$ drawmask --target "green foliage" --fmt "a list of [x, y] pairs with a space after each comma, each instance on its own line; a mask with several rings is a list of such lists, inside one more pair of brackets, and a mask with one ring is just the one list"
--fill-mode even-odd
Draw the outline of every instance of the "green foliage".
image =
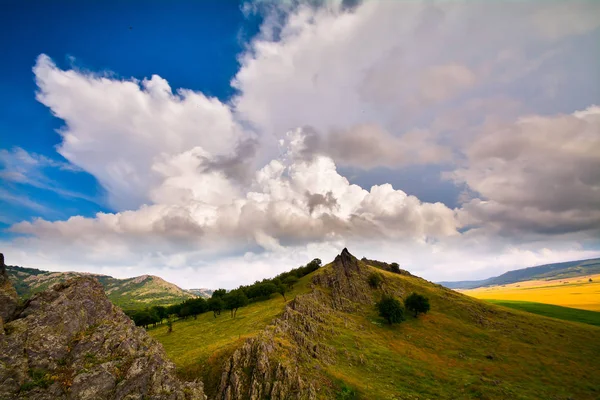
[[368, 279], [368, 283], [371, 287], [376, 289], [380, 287], [382, 287], [381, 286], [383, 282], [383, 277], [380, 273], [374, 272], [373, 272], [369, 275]]
[[222, 313], [221, 312], [225, 307], [224, 300], [220, 297], [212, 297], [212, 298], [208, 300], [207, 304], [208, 310], [213, 312], [213, 314], [214, 318], [215, 318]]
[[294, 285], [298, 282], [298, 277], [293, 275], [288, 275], [282, 282], [288, 286], [288, 288], [292, 289]]
[[404, 309], [400, 301], [394, 297], [389, 295], [384, 295], [381, 299], [376, 305], [380, 316], [384, 318], [390, 324], [399, 323], [405, 320], [404, 313]]
[[541, 315], [548, 317], [577, 322], [593, 325], [600, 326], [600, 312], [585, 310], [540, 303], [523, 301], [499, 300], [486, 300], [487, 302], [501, 306], [515, 309]]
[[24, 392], [31, 390], [37, 387], [46, 388], [50, 386], [54, 381], [49, 375], [47, 371], [43, 369], [38, 368], [34, 368], [29, 370], [30, 380], [21, 385], [20, 390]]
[[390, 264], [390, 266], [391, 272], [396, 273], [400, 273], [400, 268], [398, 263], [394, 262]]
[[174, 316], [173, 314], [167, 316], [167, 326], [168, 328], [167, 333], [169, 333], [169, 334], [173, 332], [173, 328]]
[[405, 299], [404, 304], [407, 309], [414, 312], [414, 316], [417, 317], [419, 313], [426, 313], [430, 310], [430, 306], [429, 299], [424, 296], [417, 293], [413, 292]]
[[222, 298], [227, 294], [227, 290], [225, 289], [216, 289], [212, 294], [211, 298]]
[[358, 394], [355, 389], [352, 388], [344, 384], [339, 391], [336, 396], [336, 400], [355, 400], [359, 398]]
[[223, 300], [225, 304], [225, 308], [231, 311], [232, 318], [235, 317], [239, 308], [247, 305], [249, 301], [247, 297], [242, 290], [237, 290], [233, 291], [224, 296]]
[[282, 283], [278, 283], [276, 287], [276, 292], [280, 294], [284, 299], [284, 301], [287, 301], [285, 294], [289, 291], [288, 287]]

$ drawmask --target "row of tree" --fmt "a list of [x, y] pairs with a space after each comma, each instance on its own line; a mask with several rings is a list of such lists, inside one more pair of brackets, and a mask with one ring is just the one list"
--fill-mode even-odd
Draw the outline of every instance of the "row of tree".
[[284, 301], [287, 301], [286, 295], [300, 279], [321, 267], [321, 259], [315, 259], [305, 265], [280, 274], [271, 279], [264, 279], [253, 284], [240, 286], [236, 289], [229, 291], [222, 289], [215, 290], [210, 299], [199, 298], [189, 299], [181, 303], [166, 307], [162, 306], [156, 306], [143, 310], [126, 312], [134, 321], [136, 325], [146, 327], [161, 323], [170, 316], [174, 316], [180, 319], [195, 318], [200, 314], [211, 311], [216, 319], [225, 310], [230, 311], [232, 319], [236, 317], [238, 309], [247, 305], [252, 302], [267, 300], [274, 294], [282, 295]]
[[427, 313], [430, 309], [429, 298], [417, 293], [411, 293], [404, 301], [404, 305], [396, 297], [389, 295], [384, 295], [376, 305], [380, 316], [384, 318], [390, 324], [399, 323], [405, 320], [404, 310], [406, 309], [413, 312], [415, 317], [418, 317], [418, 313]]

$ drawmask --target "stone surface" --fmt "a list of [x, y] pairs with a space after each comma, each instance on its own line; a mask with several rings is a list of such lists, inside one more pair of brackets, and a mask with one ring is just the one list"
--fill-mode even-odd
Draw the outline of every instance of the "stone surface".
[[0, 399], [189, 399], [205, 399], [201, 382], [183, 383], [175, 377], [174, 365], [167, 360], [162, 346], [149, 337], [143, 329], [135, 326], [127, 316], [107, 299], [99, 282], [93, 278], [81, 277], [56, 285], [51, 289], [33, 296], [5, 323], [0, 338]]
[[12, 318], [18, 304], [18, 297], [16, 292], [9, 280], [4, 259], [4, 255], [0, 252], [0, 327], [5, 322]]
[[324, 344], [326, 337], [334, 334], [327, 322], [327, 318], [336, 310], [343, 311], [353, 309], [356, 303], [371, 303], [370, 290], [366, 280], [370, 271], [345, 249], [336, 258], [331, 267], [318, 271], [313, 279], [313, 290], [309, 293], [298, 296], [292, 301], [288, 303], [282, 316], [274, 320], [271, 325], [254, 337], [247, 340], [241, 348], [237, 349], [224, 366], [219, 390], [218, 399], [227, 400], [258, 399], [287, 400], [311, 400], [317, 397], [316, 383], [307, 378], [298, 366], [311, 364], [311, 360], [316, 361], [315, 368], [321, 364], [335, 364], [335, 350]]

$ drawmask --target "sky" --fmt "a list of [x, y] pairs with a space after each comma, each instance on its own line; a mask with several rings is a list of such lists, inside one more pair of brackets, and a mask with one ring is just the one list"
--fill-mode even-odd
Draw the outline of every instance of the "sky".
[[433, 281], [479, 279], [528, 266], [600, 256], [600, 1], [267, 1], [214, 1], [103, 1], [5, 1], [0, 4], [0, 246], [7, 263], [55, 271], [95, 272], [122, 278], [146, 274], [158, 275], [185, 288], [232, 288], [297, 267], [317, 257], [328, 263], [346, 246], [356, 256], [396, 262], [413, 273]]

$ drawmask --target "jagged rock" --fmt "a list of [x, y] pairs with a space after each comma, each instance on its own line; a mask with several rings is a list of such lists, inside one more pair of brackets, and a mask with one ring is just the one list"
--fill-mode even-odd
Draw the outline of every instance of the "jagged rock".
[[[275, 400], [316, 399], [316, 382], [311, 382], [301, 376], [299, 365], [306, 364], [308, 360], [315, 359], [324, 364], [335, 364], [335, 350], [326, 345], [323, 339], [334, 332], [327, 322], [327, 317], [336, 310], [348, 310], [353, 308], [355, 302], [368, 304], [373, 301], [369, 295], [371, 291], [367, 283], [368, 269], [345, 249], [336, 258], [331, 268], [321, 271], [315, 275], [310, 293], [298, 296], [292, 301], [288, 303], [282, 316], [274, 320], [271, 325], [254, 337], [247, 340], [241, 348], [237, 349], [226, 363], [221, 378], [218, 399], [227, 400], [235, 400], [248, 399], [255, 400], [267, 398]], [[277, 343], [290, 343], [282, 348], [278, 347]], [[331, 289], [329, 294], [323, 288]]]
[[372, 298], [369, 294], [370, 290], [367, 283], [367, 279], [369, 272], [365, 266], [345, 248], [344, 248], [340, 255], [337, 256], [332, 264], [332, 268], [325, 273], [316, 274], [313, 279], [313, 283], [332, 289], [332, 308], [350, 312], [354, 310], [356, 303], [368, 304], [372, 302]]
[[201, 382], [182, 383], [175, 377], [173, 364], [167, 360], [162, 346], [149, 337], [143, 329], [135, 326], [127, 316], [107, 299], [99, 282], [93, 278], [81, 277], [56, 285], [51, 289], [32, 296], [4, 327], [5, 334], [0, 337], [0, 399], [160, 399], [206, 399]]
[[4, 260], [4, 255], [0, 252], [0, 328], [7, 321], [11, 319], [16, 309], [18, 302], [18, 297], [16, 291], [10, 282], [6, 270], [6, 266]]

